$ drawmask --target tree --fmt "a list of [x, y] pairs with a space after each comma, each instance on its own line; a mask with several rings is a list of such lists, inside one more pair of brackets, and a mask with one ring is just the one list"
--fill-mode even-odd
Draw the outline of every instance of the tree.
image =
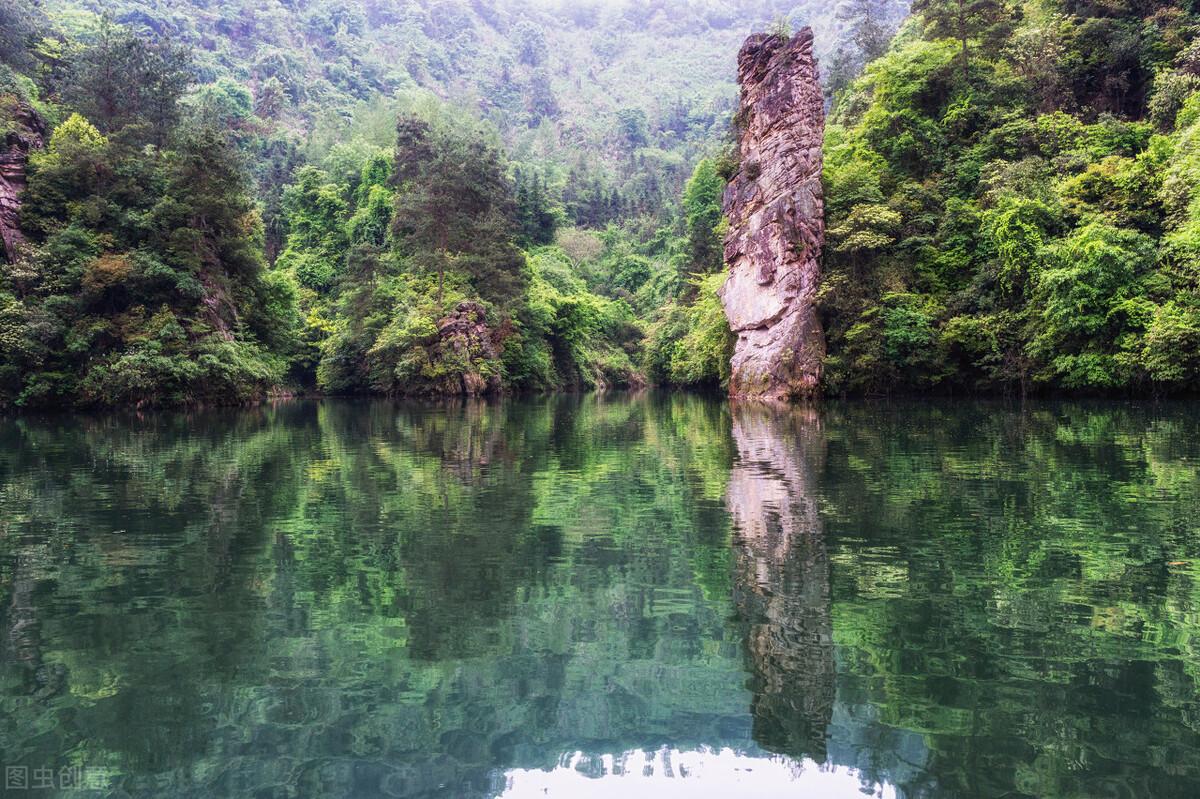
[[348, 209], [339, 187], [329, 181], [325, 173], [313, 166], [304, 166], [296, 174], [296, 181], [285, 189], [282, 196], [282, 206], [287, 223], [288, 232], [285, 250], [279, 255], [279, 266], [291, 271], [302, 286], [318, 291], [329, 288], [341, 271], [347, 244], [345, 217]]
[[37, 239], [43, 239], [55, 230], [70, 225], [81, 212], [84, 201], [103, 192], [103, 187], [110, 182], [112, 170], [109, 142], [87, 119], [75, 112], [55, 129], [48, 144], [43, 150], [34, 152], [30, 159], [30, 182], [24, 194], [21, 209], [21, 227]]
[[1063, 104], [1065, 89], [1062, 73], [1062, 65], [1066, 55], [1063, 32], [1070, 25], [1064, 15], [1049, 15], [1043, 19], [1030, 20], [1029, 24], [1015, 34], [1010, 47], [1014, 69], [1027, 81], [1031, 91], [1038, 99], [1038, 109], [1043, 112], [1049, 112]]
[[550, 244], [554, 239], [558, 221], [551, 207], [551, 201], [544, 177], [536, 172], [519, 170], [515, 171], [514, 180], [516, 203], [516, 212], [522, 243], [529, 247]]
[[961, 65], [964, 82], [969, 82], [969, 40], [978, 37], [998, 22], [1009, 11], [1001, 0], [916, 0], [912, 5], [913, 11], [923, 16], [929, 35], [939, 38], [953, 38], [960, 42]]
[[648, 142], [647, 121], [645, 112], [639, 108], [621, 108], [617, 113], [618, 130], [622, 139], [631, 149], [635, 149], [646, 146]]
[[224, 77], [200, 88], [191, 102], [195, 109], [195, 113], [207, 121], [218, 124], [225, 129], [239, 129], [247, 125], [254, 114], [254, 99], [249, 89], [236, 81]]
[[861, 59], [852, 47], [842, 46], [835, 51], [830, 61], [829, 67], [823, 70], [823, 78], [822, 85], [827, 98], [834, 98], [840, 96], [845, 89], [850, 86], [855, 77], [860, 73], [862, 66]]
[[538, 25], [522, 18], [514, 27], [513, 36], [515, 40], [518, 60], [523, 64], [532, 67], [541, 67], [548, 57], [549, 49], [547, 44], [545, 31]]
[[543, 69], [538, 69], [530, 77], [528, 106], [530, 115], [530, 127], [536, 126], [543, 118], [553, 119], [557, 117], [560, 111], [557, 99], [554, 94], [548, 73]]
[[256, 115], [265, 120], [275, 120], [279, 118], [288, 99], [284, 85], [276, 77], [272, 76], [261, 83], [255, 94], [254, 101], [254, 111]]
[[837, 16], [841, 20], [849, 23], [850, 40], [858, 52], [864, 64], [882, 56], [886, 50], [891, 37], [891, 31], [880, 17], [880, 11], [875, 0], [852, 0], [849, 4], [839, 9]]
[[149, 130], [145, 140], [162, 148], [179, 117], [178, 101], [192, 82], [190, 51], [167, 40], [147, 41], [112, 23], [108, 17], [103, 17], [94, 42], [79, 57], [65, 93], [69, 102], [97, 125], [103, 133], [112, 133], [133, 124], [142, 124]]
[[7, 64], [18, 69], [24, 69], [32, 63], [31, 52], [31, 44], [49, 25], [39, 6], [27, 0], [5, 0], [0, 6], [0, 63]]
[[363, 165], [355, 193], [356, 208], [347, 225], [347, 234], [351, 244], [380, 248], [385, 245], [395, 206], [394, 193], [389, 186], [392, 179], [393, 165], [387, 153], [382, 151], [367, 159]]
[[718, 173], [714, 159], [705, 158], [698, 163], [685, 187], [683, 195], [683, 206], [686, 224], [690, 272], [694, 274], [705, 274], [721, 269], [723, 254], [721, 236], [718, 229], [723, 220], [722, 199], [726, 183]]
[[212, 126], [203, 126], [185, 133], [178, 147], [167, 154], [165, 166], [165, 193], [150, 214], [158, 244], [173, 262], [198, 274], [235, 276], [242, 279], [255, 279], [263, 269], [261, 220], [249, 191], [249, 183], [239, 157], [224, 132]]
[[405, 116], [398, 121], [396, 155], [396, 213], [393, 225], [393, 235], [400, 255], [438, 274], [437, 303], [443, 304], [446, 272], [453, 269], [467, 275], [481, 292], [495, 299], [509, 299], [519, 294], [523, 258], [511, 240], [515, 226], [513, 201], [499, 152], [471, 131], [463, 132], [435, 126], [415, 117]]
[[28, 404], [169, 404], [199, 401], [228, 402], [259, 397], [280, 380], [294, 325], [295, 300], [288, 284], [264, 273], [262, 227], [242, 164], [223, 132], [204, 127], [170, 134], [171, 149], [135, 146], [119, 137], [108, 138], [77, 113], [58, 126], [46, 148], [32, 156], [22, 222], [35, 244], [28, 256], [0, 281], [0, 294], [13, 297], [4, 310], [16, 339], [4, 346], [20, 358], [21, 372], [3, 376], [2, 400]]
[[1048, 267], [1036, 274], [1033, 283], [1033, 309], [1036, 315], [1035, 334], [1029, 346], [1029, 354], [1044, 365], [1041, 380], [1055, 380], [1068, 389], [1110, 389], [1130, 382], [1133, 363], [1119, 354], [1126, 334], [1138, 331], [1147, 322], [1152, 310], [1135, 300], [1137, 292], [1136, 279], [1154, 264], [1154, 242], [1142, 234], [1093, 221], [1077, 229], [1071, 236], [1047, 248]]

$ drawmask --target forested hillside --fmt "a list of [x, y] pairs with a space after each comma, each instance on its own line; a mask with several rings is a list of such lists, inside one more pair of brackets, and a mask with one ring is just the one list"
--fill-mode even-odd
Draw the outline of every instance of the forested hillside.
[[731, 335], [715, 291], [723, 279], [721, 193], [737, 166], [730, 151], [735, 53], [747, 32], [812, 24], [832, 109], [826, 145], [827, 241], [820, 311], [828, 336], [825, 393], [917, 391], [1180, 393], [1200, 388], [1200, 154], [1200, 58], [1194, 2], [1078, 3], [1065, 0], [923, 0], [888, 44], [907, 8], [895, 0], [556, 2], [552, 0], [0, 0], [0, 215], [8, 256], [0, 274], [0, 406], [97, 405], [249, 401], [271, 393], [466, 393], [667, 384], [716, 387], [727, 379]]
[[[725, 135], [736, 94], [734, 56], [747, 33], [780, 23], [816, 25], [822, 54], [849, 44], [854, 4], [825, 0], [668, 0], [617, 2], [550, 0], [312, 0], [43, 0], [42, 6], [61, 35], [83, 42], [92, 39], [101, 14], [141, 37], [169, 41], [189, 49], [196, 86], [213, 102], [236, 105], [249, 90], [252, 110], [281, 148], [296, 148], [303, 159], [315, 162], [348, 133], [355, 117], [380, 110], [380, 100], [421, 88], [495, 127], [511, 160], [535, 167], [563, 198], [571, 219], [596, 227], [674, 202], [695, 161]], [[869, 3], [881, 26], [897, 24], [908, 6], [901, 0]]]
[[716, 385], [726, 368], [728, 332], [715, 295], [720, 269], [720, 195], [731, 166], [723, 156], [736, 95], [734, 58], [744, 35], [755, 29], [813, 23], [822, 33], [820, 44], [846, 77], [880, 49], [905, 8], [901, 2], [793, 3], [778, 0], [626, 2], [331, 0], [230, 1], [2, 0], [2, 90], [14, 156], [30, 154], [18, 230], [26, 241], [0, 283], [0, 402], [19, 405], [160, 403], [242, 401], [273, 391], [436, 393], [637, 385], [648, 381]]
[[829, 238], [825, 264], [824, 319], [829, 339], [827, 391], [858, 393], [959, 390], [1164, 394], [1200, 388], [1200, 46], [1194, 2], [1030, 2], [922, 0], [887, 53], [838, 99], [826, 141], [826, 177]]

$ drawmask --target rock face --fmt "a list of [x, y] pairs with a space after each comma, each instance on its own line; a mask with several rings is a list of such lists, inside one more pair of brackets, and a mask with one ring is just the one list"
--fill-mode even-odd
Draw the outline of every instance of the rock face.
[[820, 274], [819, 261], [824, 240], [824, 212], [821, 182], [824, 109], [810, 28], [803, 28], [791, 39], [761, 33], [748, 38], [738, 56], [741, 99], [738, 113], [740, 168], [727, 187], [722, 203], [730, 225], [723, 254], [730, 274], [720, 293], [729, 323], [737, 338], [732, 362], [731, 395], [776, 400], [810, 397], [818, 390], [825, 350], [824, 335], [814, 307]]
[[432, 349], [431, 356], [434, 362], [449, 366], [449, 375], [435, 388], [434, 393], [448, 395], [459, 394], [470, 396], [500, 392], [500, 377], [495, 368], [500, 354], [500, 348], [496, 339], [497, 334], [488, 327], [486, 316], [486, 310], [481, 304], [473, 302], [460, 302], [451, 314], [441, 319], [437, 324], [438, 338]]
[[19, 196], [26, 186], [26, 167], [30, 150], [43, 146], [46, 132], [44, 122], [35, 112], [10, 95], [0, 97], [0, 114], [8, 118], [6, 127], [10, 128], [0, 143], [0, 238], [5, 259], [11, 262], [15, 260], [18, 248], [24, 239], [20, 231], [18, 221], [20, 206]]

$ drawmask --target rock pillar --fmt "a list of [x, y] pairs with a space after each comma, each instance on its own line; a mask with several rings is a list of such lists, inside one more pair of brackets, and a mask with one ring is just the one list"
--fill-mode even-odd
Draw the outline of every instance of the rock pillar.
[[731, 328], [737, 337], [729, 391], [733, 397], [779, 400], [812, 397], [818, 390], [825, 350], [824, 336], [815, 308], [824, 233], [824, 212], [821, 180], [824, 127], [824, 107], [810, 28], [802, 28], [791, 40], [778, 35], [759, 34], [749, 37], [738, 55], [741, 96], [738, 117], [740, 167], [725, 191], [723, 206], [730, 225], [723, 254], [730, 274], [720, 293]]

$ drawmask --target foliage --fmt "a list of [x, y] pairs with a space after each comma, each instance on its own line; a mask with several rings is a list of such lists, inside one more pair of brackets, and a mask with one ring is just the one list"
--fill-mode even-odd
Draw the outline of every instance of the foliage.
[[[705, 320], [700, 330], [673, 326], [679, 336], [698, 336], [703, 366], [677, 369], [683, 382], [700, 382], [716, 371], [707, 338], [719, 306], [711, 296], [693, 312], [691, 276], [720, 269], [720, 178], [705, 158], [684, 187], [686, 158], [716, 131], [717, 111], [698, 116], [687, 100], [674, 99], [668, 121], [640, 102], [612, 106], [608, 132], [620, 142], [621, 169], [596, 159], [590, 147], [573, 154], [532, 148], [509, 119], [482, 122], [420, 91], [401, 91], [385, 101], [381, 86], [345, 89], [367, 99], [348, 105], [320, 81], [305, 83], [298, 50], [267, 50], [249, 71], [225, 68], [246, 58], [229, 27], [208, 32], [230, 49], [221, 65], [193, 46], [207, 23], [184, 12], [168, 25], [150, 14], [77, 15], [65, 1], [21, 35], [27, 60], [8, 59], [36, 74], [36, 81], [5, 68], [12, 102], [35, 107], [54, 125], [47, 147], [34, 157], [20, 222], [35, 246], [5, 273], [2, 404], [162, 404], [245, 401], [273, 390], [406, 393], [455, 390], [468, 371], [489, 388], [541, 390], [639, 385], [644, 335], [668, 307]], [[307, 35], [328, 56], [339, 38], [367, 36], [371, 23], [350, 6], [314, 6], [302, 15]], [[530, 20], [515, 26], [489, 21], [518, 44], [511, 80], [542, 71], [557, 57], [547, 42], [562, 31]], [[465, 302], [484, 340], [463, 359], [440, 331]], [[244, 168], [257, 184], [258, 210], [247, 207]], [[244, 40], [275, 36], [264, 27]], [[454, 24], [476, 26], [469, 13]]]
[[56, 128], [45, 148], [31, 156], [21, 224], [34, 239], [29, 253], [0, 272], [0, 295], [4, 300], [4, 331], [0, 354], [0, 405], [130, 405], [244, 401], [258, 398], [280, 381], [294, 325], [291, 288], [267, 276], [262, 257], [262, 228], [237, 155], [223, 134], [203, 127], [171, 130], [166, 149], [139, 147], [140, 118], [106, 136], [77, 112]]
[[[192, 80], [190, 50], [164, 39], [148, 41], [125, 28], [116, 26], [107, 16], [102, 18], [97, 33], [71, 65], [71, 75], [64, 85], [64, 101], [96, 123], [102, 132], [108, 133], [127, 128], [132, 135], [162, 146], [179, 117], [179, 101]], [[143, 134], [135, 125], [146, 129]]]
[[829, 340], [828, 389], [833, 392], [883, 392], [905, 390], [1070, 391], [1092, 393], [1191, 392], [1200, 387], [1190, 342], [1200, 290], [1196, 277], [1196, 88], [1187, 56], [1196, 31], [1194, 14], [1178, 8], [1103, 10], [1069, 4], [931, 2], [909, 21], [890, 49], [839, 97], [829, 125], [825, 173], [829, 231], [821, 305]]
[[[42, 60], [64, 89], [78, 87], [81, 102], [92, 91], [77, 80], [72, 50], [77, 42], [108, 43], [94, 52], [123, 57], [119, 42], [127, 31], [154, 50], [191, 51], [190, 77], [208, 100], [226, 100], [221, 90], [235, 83], [253, 95], [254, 117], [238, 122], [243, 146], [257, 156], [340, 129], [366, 105], [377, 105], [419, 86], [460, 107], [476, 109], [500, 134], [504, 147], [520, 166], [543, 174], [551, 205], [562, 205], [571, 223], [600, 227], [619, 217], [648, 214], [661, 218], [673, 210], [691, 167], [723, 132], [736, 93], [734, 56], [748, 30], [764, 29], [783, 14], [794, 22], [815, 25], [823, 55], [845, 36], [833, 6], [820, 0], [783, 4], [776, 0], [673, 0], [652, 4], [621, 2], [606, 6], [526, 0], [417, 1], [413, 0], [273, 0], [253, 5], [242, 0], [44, 0], [12, 26], [13, 52], [23, 58], [46, 41], [65, 44], [55, 61]], [[603, 219], [576, 217], [566, 195], [590, 195], [598, 181], [606, 202], [615, 201], [621, 208]], [[905, 11], [904, 0], [883, 0], [875, 5], [890, 20]], [[644, 148], [670, 153], [672, 162], [643, 158]], [[78, 108], [105, 133], [108, 126], [92, 108]], [[272, 213], [264, 213], [269, 236], [274, 235]], [[23, 12], [28, 0], [10, 0]]]
[[688, 251], [691, 272], [702, 274], [718, 271], [723, 265], [722, 235], [724, 227], [724, 219], [722, 211], [722, 197], [726, 183], [718, 174], [715, 160], [706, 157], [698, 163], [685, 187], [682, 199], [683, 211], [687, 229]]
[[505, 176], [500, 153], [477, 135], [465, 135], [411, 116], [399, 120], [396, 154], [396, 206], [392, 232], [399, 257], [410, 259], [415, 266], [438, 274], [438, 301], [441, 305], [447, 269], [462, 274], [479, 294], [499, 303], [510, 300], [521, 292], [522, 258], [512, 239], [516, 221], [511, 187]]
[[691, 304], [672, 304], [667, 307], [651, 330], [644, 358], [647, 373], [652, 380], [673, 385], [695, 387], [726, 387], [730, 374], [730, 364], [734, 341], [723, 307], [717, 293], [725, 278], [723, 272], [696, 279], [695, 301]]

